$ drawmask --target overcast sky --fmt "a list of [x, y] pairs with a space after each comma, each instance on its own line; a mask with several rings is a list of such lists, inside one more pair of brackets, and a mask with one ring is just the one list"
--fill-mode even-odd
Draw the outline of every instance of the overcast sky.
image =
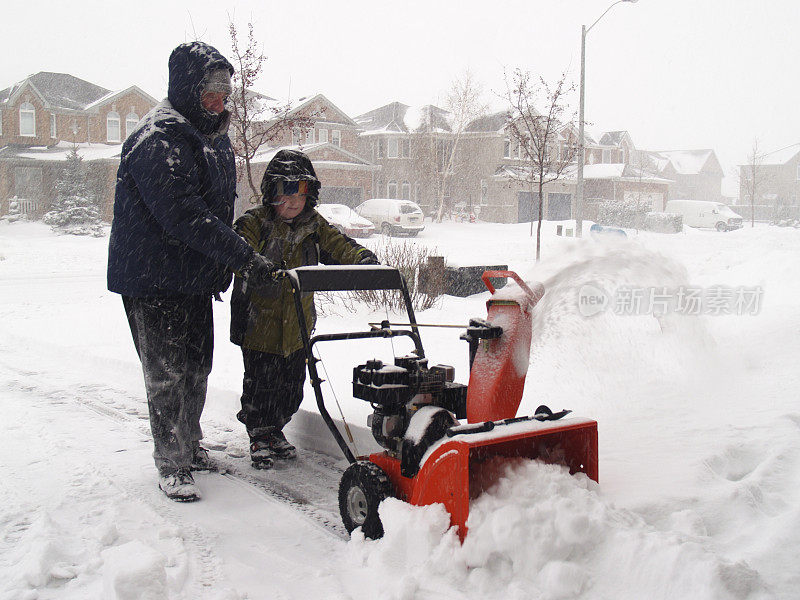
[[[0, 64], [0, 90], [38, 71], [66, 72], [113, 90], [136, 84], [159, 100], [166, 94], [168, 53], [180, 42], [201, 38], [229, 56], [228, 20], [232, 18], [244, 33], [250, 20], [268, 58], [258, 90], [278, 98], [299, 97], [320, 92], [352, 117], [395, 100], [414, 105], [440, 102], [451, 81], [469, 69], [485, 87], [488, 100], [500, 109], [505, 72], [521, 66], [554, 81], [565, 70], [577, 82], [580, 74], [580, 25], [591, 25], [613, 0], [442, 1], [316, 0], [204, 1], [4, 0], [0, 37], [4, 56]], [[586, 116], [591, 134], [625, 128], [638, 148], [656, 150], [714, 148], [728, 176], [723, 192], [736, 194], [735, 164], [744, 163], [756, 137], [765, 152], [800, 142], [800, 88], [797, 65], [800, 52], [800, 0], [641, 0], [616, 5], [587, 35]]]

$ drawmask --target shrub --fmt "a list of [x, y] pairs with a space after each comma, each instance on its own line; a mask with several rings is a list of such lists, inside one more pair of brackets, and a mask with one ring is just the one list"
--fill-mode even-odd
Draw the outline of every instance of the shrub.
[[651, 212], [646, 215], [644, 223], [644, 229], [648, 231], [660, 233], [677, 233], [683, 231], [683, 219], [682, 214]]
[[643, 228], [647, 214], [651, 211], [652, 207], [650, 202], [634, 200], [629, 200], [619, 201], [604, 201], [599, 204], [598, 209], [597, 223], [601, 225], [628, 228], [634, 228], [638, 229]]

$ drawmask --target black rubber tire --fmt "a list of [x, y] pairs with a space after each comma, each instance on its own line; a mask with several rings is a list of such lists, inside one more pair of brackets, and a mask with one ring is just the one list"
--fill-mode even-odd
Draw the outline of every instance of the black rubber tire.
[[383, 536], [384, 530], [378, 514], [378, 507], [381, 501], [388, 497], [391, 491], [390, 482], [386, 474], [380, 467], [369, 461], [357, 461], [349, 466], [345, 471], [340, 482], [338, 497], [340, 512], [344, 526], [350, 534], [356, 527], [361, 527], [366, 538], [377, 539]]
[[720, 232], [727, 232], [728, 228], [726, 224], [722, 222], [718, 222], [716, 225], [716, 230]]
[[413, 231], [408, 233], [408, 237], [417, 237], [419, 233], [419, 231]]
[[392, 236], [393, 232], [393, 231], [391, 227], [388, 223], [383, 223], [381, 227], [381, 233], [386, 236]]

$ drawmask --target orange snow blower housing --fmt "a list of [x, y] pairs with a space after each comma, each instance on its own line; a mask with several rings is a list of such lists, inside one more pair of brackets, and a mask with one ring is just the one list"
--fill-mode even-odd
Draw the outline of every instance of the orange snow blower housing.
[[[292, 284], [310, 378], [321, 414], [350, 464], [340, 481], [339, 504], [343, 522], [349, 532], [360, 526], [367, 537], [378, 538], [383, 532], [377, 505], [390, 495], [415, 505], [443, 503], [462, 542], [466, 535], [470, 500], [492, 485], [502, 473], [504, 464], [513, 459], [535, 459], [567, 466], [571, 474], [581, 472], [598, 482], [598, 448], [596, 420], [566, 416], [569, 410], [554, 413], [542, 404], [531, 416], [516, 416], [523, 394], [532, 337], [532, 311], [545, 292], [541, 283], [530, 287], [512, 271], [486, 271], [482, 278], [492, 295], [487, 302], [487, 319], [471, 319], [462, 338], [468, 342], [471, 368], [468, 387], [454, 382], [454, 368], [442, 365], [428, 366], [405, 281], [396, 269], [380, 266], [352, 267], [303, 267], [284, 272]], [[317, 342], [399, 336], [409, 337], [416, 347], [412, 355], [396, 358], [392, 366], [373, 359], [353, 369], [353, 396], [368, 401], [374, 409], [367, 422], [375, 439], [385, 450], [363, 457], [355, 457], [325, 407], [312, 349]], [[398, 290], [404, 298], [409, 319], [402, 330], [385, 321], [369, 331], [309, 336], [305, 328], [300, 295], [311, 291], [359, 290]], [[496, 292], [489, 279], [510, 276], [519, 286]]]

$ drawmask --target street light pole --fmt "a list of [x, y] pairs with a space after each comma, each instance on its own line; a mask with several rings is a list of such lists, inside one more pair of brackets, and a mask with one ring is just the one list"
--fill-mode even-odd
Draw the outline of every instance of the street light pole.
[[576, 195], [576, 237], [582, 237], [582, 231], [583, 213], [584, 205], [584, 178], [585, 154], [584, 116], [585, 106], [585, 48], [586, 36], [591, 29], [610, 11], [613, 6], [622, 2], [636, 3], [639, 0], [617, 0], [608, 7], [593, 24], [588, 27], [582, 25], [581, 38], [581, 65], [579, 99], [579, 141], [578, 164]]

